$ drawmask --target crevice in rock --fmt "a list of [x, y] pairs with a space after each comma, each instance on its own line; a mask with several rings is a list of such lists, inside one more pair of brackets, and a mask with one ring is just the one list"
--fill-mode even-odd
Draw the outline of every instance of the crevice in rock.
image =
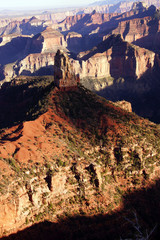
[[71, 168], [72, 171], [79, 185], [79, 188], [78, 189], [80, 197], [85, 197], [85, 188], [83, 180], [83, 176], [81, 175], [77, 169], [76, 164], [75, 162]]
[[120, 164], [123, 160], [123, 155], [120, 147], [116, 147], [115, 149], [114, 147], [114, 155], [116, 159], [117, 163], [117, 165]]
[[129, 32], [130, 28], [130, 23], [128, 21], [126, 24], [125, 30], [123, 34], [123, 39], [125, 39], [125, 38]]
[[33, 203], [33, 193], [31, 187], [32, 186], [28, 183], [25, 184], [25, 185], [29, 199], [30, 202]]
[[50, 191], [52, 191], [52, 175], [50, 169], [47, 173], [47, 175], [45, 179], [44, 179], [46, 182]]
[[90, 182], [92, 183], [90, 184], [94, 184], [98, 189], [100, 185], [99, 180], [97, 176], [96, 170], [94, 165], [92, 164], [91, 164], [85, 169], [87, 169], [91, 176]]

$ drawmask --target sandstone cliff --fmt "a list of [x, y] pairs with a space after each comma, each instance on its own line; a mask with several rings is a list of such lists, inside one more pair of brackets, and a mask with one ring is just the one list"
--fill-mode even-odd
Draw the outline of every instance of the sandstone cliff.
[[119, 16], [118, 15], [117, 13], [113, 14], [98, 13], [94, 10], [93, 12], [86, 14], [81, 14], [73, 16], [66, 17], [63, 21], [58, 24], [58, 28], [59, 27], [64, 31], [68, 30], [77, 32], [81, 34], [88, 34], [94, 30], [96, 28], [102, 24], [109, 21], [113, 17]]
[[67, 52], [66, 48], [67, 44], [65, 40], [63, 35], [59, 32], [48, 27], [40, 34], [36, 35], [32, 37], [28, 36], [13, 36], [3, 37], [3, 41], [0, 45], [0, 62], [2, 65], [3, 73], [1, 76], [1, 80], [6, 81], [10, 81], [14, 76], [23, 74], [26, 75], [39, 75], [37, 74], [44, 75], [53, 74], [54, 56], [58, 49], [62, 49]]
[[124, 109], [129, 112], [132, 112], [132, 108], [131, 103], [128, 102], [124, 100], [120, 101], [119, 101], [115, 103], [115, 104], [123, 109]]
[[67, 44], [66, 43], [63, 35], [57, 31], [50, 28], [48, 28], [39, 35], [35, 36], [28, 47], [30, 52], [34, 52], [37, 48], [37, 53], [32, 53], [27, 56], [23, 59], [15, 64], [14, 68], [18, 75], [24, 74], [27, 75], [38, 74], [42, 75], [53, 74], [54, 59], [55, 53], [56, 53], [58, 49], [63, 49], [65, 52]]
[[[13, 71], [19, 75], [48, 75], [53, 74], [54, 59], [55, 53], [53, 52], [49, 52], [47, 53], [40, 53], [30, 54], [25, 58], [16, 64], [14, 64]], [[6, 69], [5, 71], [7, 72]]]
[[55, 85], [59, 88], [65, 90], [71, 89], [75, 88], [76, 89], [79, 82], [79, 77], [74, 74], [73, 67], [69, 60], [69, 59], [68, 55], [59, 50], [58, 50], [55, 56], [54, 69], [54, 75]]
[[[138, 78], [144, 74], [145, 72], [150, 70], [153, 68], [155, 59], [155, 53], [139, 47], [133, 45], [123, 41], [120, 35], [111, 35], [105, 40], [91, 51], [80, 53], [78, 56], [78, 60], [70, 59], [71, 63], [73, 66], [74, 73], [79, 75], [83, 84], [93, 90], [97, 90], [97, 91], [113, 84], [113, 80], [120, 77], [123, 78]], [[40, 35], [31, 39], [29, 43], [26, 47], [28, 52], [37, 51], [37, 53], [28, 54], [25, 58], [13, 64], [8, 64], [9, 68], [5, 67], [4, 70], [5, 79], [9, 80], [10, 76], [23, 75], [53, 74], [54, 58], [57, 49], [62, 49], [66, 51], [65, 47], [66, 43], [63, 36], [59, 33], [53, 30], [47, 30]], [[94, 85], [94, 79], [98, 79], [97, 80]], [[9, 73], [6, 69], [10, 69]]]
[[[79, 61], [73, 61], [74, 68], [76, 73], [79, 73], [83, 83], [83, 84], [88, 87], [87, 78], [93, 81], [92, 79], [108, 78], [108, 80], [104, 81], [104, 85], [102, 82], [98, 83], [95, 80], [95, 90], [100, 90], [113, 83], [113, 79], [110, 83], [111, 77], [115, 79], [120, 77], [125, 78], [138, 78], [142, 75], [147, 71], [152, 69], [154, 65], [155, 57], [155, 53], [142, 48], [137, 47], [122, 40], [121, 35], [112, 35], [109, 37], [96, 47], [93, 50], [79, 54]], [[84, 84], [86, 80], [86, 85]]]
[[64, 50], [67, 46], [67, 45], [65, 41], [64, 37], [59, 31], [53, 30], [54, 29], [48, 27], [48, 28], [41, 33], [40, 37], [37, 38], [37, 40], [42, 37], [43, 38], [42, 42], [43, 41], [42, 53], [47, 52], [56, 52], [58, 48], [64, 48]]

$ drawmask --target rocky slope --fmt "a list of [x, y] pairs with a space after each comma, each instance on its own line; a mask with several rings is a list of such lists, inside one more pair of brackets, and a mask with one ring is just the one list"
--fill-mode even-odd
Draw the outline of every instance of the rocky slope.
[[[0, 96], [1, 117], [0, 164], [1, 168], [0, 203], [1, 214], [0, 225], [1, 236], [7, 235], [18, 230], [23, 229], [45, 219], [55, 223], [62, 217], [87, 215], [110, 214], [115, 213], [124, 207], [122, 199], [126, 192], [131, 193], [139, 189], [149, 186], [159, 175], [160, 168], [159, 163], [160, 151], [159, 147], [160, 135], [159, 126], [137, 116], [133, 113], [126, 111], [114, 104], [99, 97], [82, 87], [65, 92], [54, 87], [53, 79], [43, 78], [23, 78], [16, 79], [2, 88]], [[118, 239], [122, 233], [122, 228], [116, 228], [116, 233], [112, 225], [116, 223], [114, 218], [102, 234], [101, 239]], [[128, 224], [125, 224], [124, 216], [128, 217], [131, 211], [131, 207], [129, 199], [127, 211], [118, 217], [120, 225], [128, 229]], [[140, 215], [142, 224], [145, 228], [148, 220], [147, 213], [147, 205], [143, 204], [143, 210], [147, 216]], [[95, 236], [98, 240], [98, 231], [94, 230]], [[76, 239], [80, 239], [84, 235], [77, 235]], [[139, 198], [139, 202], [143, 201], [143, 198]], [[87, 234], [91, 234], [90, 229]], [[154, 198], [156, 193], [151, 196]]]

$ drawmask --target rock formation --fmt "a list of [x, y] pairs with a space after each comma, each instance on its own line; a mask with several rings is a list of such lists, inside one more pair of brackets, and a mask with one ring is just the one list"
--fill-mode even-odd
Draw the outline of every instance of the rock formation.
[[68, 57], [67, 54], [63, 53], [62, 51], [58, 50], [55, 56], [54, 67], [54, 73], [55, 83], [58, 88], [65, 89], [70, 89], [76, 87], [79, 81], [79, 77], [74, 74], [73, 67], [70, 62]]
[[[92, 50], [84, 53], [79, 53], [79, 61], [73, 61], [73, 65], [75, 70], [75, 73], [79, 73], [81, 79], [86, 78], [95, 79], [106, 78], [110, 79], [110, 77], [115, 78], [115, 79], [120, 77], [123, 78], [138, 78], [143, 75], [147, 71], [152, 69], [154, 65], [155, 53], [150, 51], [133, 45], [123, 41], [120, 35], [112, 35], [109, 37], [96, 47]], [[102, 88], [107, 86], [105, 84]], [[85, 84], [84, 80], [82, 84]]]
[[[95, 87], [95, 90], [100, 90], [113, 83], [113, 81], [109, 82], [111, 78], [128, 78], [126, 77], [134, 78], [138, 78], [143, 75], [146, 71], [151, 70], [154, 65], [155, 53], [139, 47], [133, 45], [123, 41], [120, 35], [111, 35], [100, 44], [92, 50], [87, 52], [79, 53], [78, 60], [71, 59], [69, 60], [72, 65], [72, 71], [82, 79], [88, 78], [93, 79], [99, 79], [108, 78], [107, 82], [101, 83]], [[56, 52], [59, 47], [65, 50], [65, 44], [63, 44], [62, 37], [59, 33], [50, 34], [50, 31], [45, 30], [45, 33], [35, 38], [30, 40], [27, 48], [29, 53], [33, 48], [37, 53], [28, 54], [25, 58], [18, 62], [8, 66], [4, 67], [4, 74], [6, 80], [10, 78], [10, 76], [22, 75], [47, 74], [53, 74], [54, 57]], [[10, 69], [10, 72], [7, 72], [7, 69]]]
[[[152, 5], [146, 8], [141, 2], [133, 4], [133, 8], [129, 11], [121, 14], [117, 13], [108, 14], [104, 13], [99, 13], [95, 11], [91, 13], [87, 14], [82, 14], [68, 17], [56, 26], [65, 31], [73, 31], [78, 33], [83, 36], [87, 36], [87, 38], [82, 38], [80, 43], [84, 47], [83, 51], [87, 49], [89, 45], [93, 47], [92, 43], [94, 42], [94, 45], [97, 45], [102, 39], [106, 35], [111, 34], [121, 34], [124, 40], [128, 41], [131, 43], [136, 43], [136, 45], [147, 48], [151, 50], [156, 48], [158, 51], [159, 46], [158, 41], [159, 43], [159, 38], [157, 38], [157, 34], [159, 31], [159, 21], [153, 21], [154, 17], [156, 13], [156, 7]], [[151, 45], [156, 45], [155, 42], [156, 40], [157, 45], [155, 48]], [[142, 39], [141, 43], [136, 41]], [[72, 48], [71, 50], [73, 51], [76, 49]]]
[[37, 40], [42, 38], [43, 39], [42, 42], [43, 46], [42, 49], [42, 53], [47, 52], [57, 52], [57, 50], [58, 48], [63, 49], [65, 49], [67, 46], [66, 42], [64, 38], [63, 34], [60, 33], [60, 32], [53, 29], [49, 27], [47, 29], [42, 32], [41, 33], [39, 37], [38, 36]]
[[[46, 29], [37, 35], [33, 36], [23, 36], [23, 38], [19, 36], [3, 36], [0, 45], [0, 62], [2, 66], [3, 72], [1, 76], [1, 80], [8, 81], [14, 76], [22, 74], [29, 75], [37, 75], [43, 73], [53, 74], [52, 68], [54, 64], [54, 56], [58, 49], [61, 49], [65, 52], [70, 51], [74, 53], [69, 56], [74, 57], [71, 61], [74, 67], [75, 74], [79, 74], [81, 78], [95, 78], [97, 79], [110, 78], [109, 82], [98, 83], [96, 89], [99, 90], [113, 83], [112, 78], [116, 78], [120, 77], [124, 78], [129, 77], [133, 77], [138, 78], [154, 66], [154, 53], [141, 48], [136, 47], [125, 42], [126, 41], [136, 44], [142, 47], [147, 47], [153, 50], [158, 49], [159, 45], [160, 34], [159, 19], [153, 20], [154, 15], [156, 11], [155, 7], [144, 8], [141, 3], [134, 5], [132, 10], [126, 13], [121, 14], [115, 13], [113, 14], [99, 13], [95, 11], [89, 14], [81, 14], [68, 17], [63, 21], [55, 26], [58, 30], [45, 26]], [[23, 27], [28, 26], [28, 24], [33, 27], [39, 27], [43, 25], [41, 19], [40, 21], [34, 17], [27, 20], [23, 20]], [[81, 53], [81, 51], [86, 51], [98, 45], [112, 44], [106, 48], [100, 49], [95, 52], [91, 50], [89, 55], [87, 52]], [[113, 40], [109, 33], [120, 34], [122, 38], [119, 43]], [[64, 35], [59, 31], [63, 30], [70, 30]], [[79, 53], [78, 58], [75, 55]], [[125, 41], [121, 42], [123, 38]], [[101, 43], [103, 38], [103, 43]]]
[[40, 53], [30, 54], [25, 58], [16, 64], [14, 64], [14, 70], [15, 74], [17, 71], [18, 75], [49, 75], [53, 74], [53, 70], [55, 53], [53, 52], [50, 52], [46, 53]]
[[59, 32], [51, 28], [47, 28], [40, 34], [36, 35], [32, 37], [28, 36], [13, 36], [3, 37], [3, 41], [0, 45], [0, 62], [2, 65], [1, 69], [3, 69], [3, 73], [1, 76], [1, 80], [6, 81], [10, 81], [14, 76], [23, 74], [26, 75], [47, 75], [53, 74], [54, 57], [58, 49], [63, 49], [65, 52], [66, 50], [67, 43], [66, 43], [63, 35]]
[[132, 112], [132, 108], [131, 103], [128, 102], [124, 100], [120, 101], [119, 101], [115, 103], [116, 105], [129, 112]]

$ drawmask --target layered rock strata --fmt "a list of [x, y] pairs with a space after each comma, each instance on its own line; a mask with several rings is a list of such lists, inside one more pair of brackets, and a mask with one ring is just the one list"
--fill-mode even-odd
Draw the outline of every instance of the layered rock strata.
[[92, 79], [105, 78], [120, 78], [118, 77], [126, 78], [130, 77], [131, 78], [138, 78], [144, 74], [147, 71], [152, 69], [154, 65], [155, 57], [155, 53], [150, 51], [133, 45], [123, 41], [120, 35], [112, 35], [109, 37], [95, 48], [93, 50], [83, 53], [79, 54], [79, 61], [73, 61], [73, 65], [76, 73], [80, 73], [80, 78], [85, 78], [87, 77]]
[[69, 60], [69, 58], [66, 54], [59, 50], [58, 50], [55, 56], [54, 70], [54, 74], [55, 82], [56, 86], [61, 89], [65, 89], [65, 90], [69, 88], [69, 89], [74, 87], [76, 88], [79, 81], [79, 77], [74, 74], [73, 67]]

